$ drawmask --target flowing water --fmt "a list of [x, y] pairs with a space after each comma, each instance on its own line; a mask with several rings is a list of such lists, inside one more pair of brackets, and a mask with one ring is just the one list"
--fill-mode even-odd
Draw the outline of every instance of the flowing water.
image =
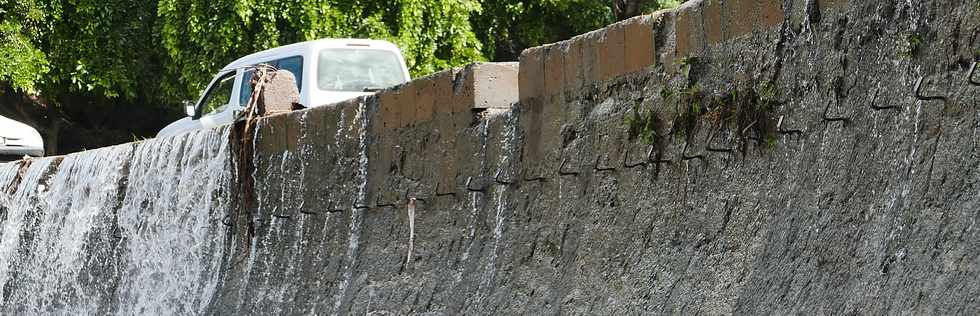
[[0, 314], [179, 314], [202, 313], [210, 302], [219, 282], [219, 270], [224, 250], [224, 225], [216, 225], [230, 209], [229, 185], [231, 176], [228, 127], [174, 138], [165, 138], [101, 149], [64, 157], [33, 160], [26, 169], [15, 163], [0, 166], [0, 187], [10, 187], [0, 197], [3, 213], [0, 224], [0, 286], [4, 290], [0, 301]]

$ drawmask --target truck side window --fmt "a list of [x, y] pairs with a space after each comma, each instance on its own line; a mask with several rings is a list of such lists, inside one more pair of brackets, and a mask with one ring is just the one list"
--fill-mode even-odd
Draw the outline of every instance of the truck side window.
[[255, 70], [248, 70], [243, 73], [243, 76], [240, 90], [239, 105], [243, 107], [247, 106], [252, 93], [251, 81], [254, 71]]
[[303, 60], [301, 56], [296, 56], [283, 59], [277, 60], [277, 68], [289, 71], [294, 75], [297, 85], [297, 89], [301, 92], [302, 83], [303, 65]]
[[229, 72], [218, 79], [208, 92], [206, 94], [200, 105], [200, 113], [204, 115], [208, 115], [223, 107], [229, 103], [234, 85], [235, 72]]

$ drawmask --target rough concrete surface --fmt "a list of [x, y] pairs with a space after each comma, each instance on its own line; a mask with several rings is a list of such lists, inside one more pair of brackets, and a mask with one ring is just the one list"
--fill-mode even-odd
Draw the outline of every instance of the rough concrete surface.
[[[352, 101], [264, 118], [258, 122], [253, 152], [242, 161], [234, 153], [242, 148], [231, 127], [24, 163], [0, 165], [0, 281], [3, 313], [356, 314], [382, 315], [561, 314], [980, 314], [980, 226], [980, 87], [969, 83], [967, 72], [980, 54], [980, 8], [975, 1], [699, 1], [522, 53], [517, 81], [504, 88], [518, 103], [474, 104], [472, 67], [447, 71]], [[651, 44], [630, 44], [644, 24]], [[619, 67], [600, 56], [624, 57]], [[414, 213], [406, 208], [411, 198], [417, 199]], [[244, 162], [247, 175], [233, 172]]]

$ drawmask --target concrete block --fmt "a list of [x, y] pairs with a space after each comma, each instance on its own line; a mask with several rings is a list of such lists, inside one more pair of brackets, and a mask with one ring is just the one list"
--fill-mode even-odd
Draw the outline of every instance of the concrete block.
[[[353, 157], [358, 154], [356, 141], [363, 135], [371, 130], [370, 114], [366, 105], [369, 100], [376, 100], [377, 96], [366, 96], [344, 101], [333, 106], [340, 111], [338, 121], [326, 121], [326, 124], [338, 124], [338, 134], [346, 136], [346, 139], [337, 139], [344, 144], [340, 149], [344, 152], [343, 155], [349, 157]], [[368, 120], [367, 131], [362, 124], [362, 120]]]
[[282, 70], [278, 70], [269, 82], [265, 86], [260, 97], [259, 108], [261, 113], [268, 114], [287, 112], [292, 111], [295, 107], [294, 105], [299, 103], [299, 93], [296, 84], [296, 80], [294, 76], [290, 71]]
[[439, 73], [437, 74], [419, 79], [417, 79], [418, 87], [416, 90], [416, 103], [414, 119], [415, 123], [431, 121], [433, 117], [435, 106], [435, 86]]
[[339, 118], [330, 121], [329, 117], [324, 120], [325, 125], [337, 125], [337, 137], [333, 140], [337, 158], [331, 178], [335, 181], [330, 183], [349, 183], [349, 185], [344, 185], [337, 189], [331, 189], [329, 195], [330, 203], [333, 209], [346, 209], [354, 205], [357, 194], [357, 184], [350, 180], [358, 177], [360, 165], [360, 140], [369, 132], [362, 127], [362, 120], [370, 120], [369, 113], [365, 113], [367, 107], [362, 105], [365, 100], [376, 98], [373, 96], [348, 100], [328, 108], [337, 108]]
[[573, 90], [578, 89], [583, 86], [584, 80], [584, 72], [585, 68], [583, 64], [583, 41], [586, 39], [580, 35], [565, 42], [561, 45], [562, 53], [564, 56], [563, 69], [564, 75], [563, 90]]
[[544, 176], [539, 166], [544, 159], [544, 151], [542, 147], [543, 103], [539, 99], [520, 103], [520, 125], [523, 136], [523, 140], [521, 160], [521, 168], [523, 177], [527, 179], [538, 178]]
[[471, 65], [472, 69], [472, 81], [467, 82], [472, 84], [474, 92], [474, 104], [473, 108], [481, 109], [492, 108], [510, 108], [512, 104], [516, 103], [519, 98], [518, 83], [519, 63], [510, 62], [508, 63], [480, 63]]
[[437, 86], [439, 100], [443, 98], [451, 100], [449, 106], [441, 106], [437, 108], [435, 116], [436, 124], [432, 137], [439, 139], [434, 150], [438, 156], [438, 166], [439, 170], [436, 176], [436, 194], [447, 194], [456, 192], [456, 176], [458, 168], [456, 158], [457, 137], [467, 125], [472, 117], [473, 89], [466, 89], [466, 76], [465, 69], [459, 69], [454, 71], [452, 76], [448, 76], [445, 81], [440, 80]]
[[399, 105], [400, 100], [398, 91], [394, 88], [392, 88], [383, 90], [377, 94], [380, 105], [379, 111], [380, 119], [379, 123], [382, 130], [388, 130], [400, 127], [400, 112]]
[[583, 57], [582, 60], [582, 83], [585, 85], [594, 83], [601, 80], [601, 59], [602, 57], [600, 53], [601, 47], [600, 42], [601, 38], [605, 36], [605, 29], [600, 29], [582, 35], [580, 40]]
[[470, 64], [460, 70], [455, 77], [453, 83], [453, 96], [452, 113], [464, 113], [469, 112], [475, 107], [475, 92], [473, 88], [474, 76], [474, 72]]
[[544, 47], [544, 97], [548, 98], [554, 95], [560, 94], [563, 90], [564, 80], [565, 82], [564, 74], [563, 51], [559, 44], [553, 44]]
[[757, 19], [759, 18], [759, 0], [733, 0], [724, 2], [726, 7], [723, 14], [725, 22], [724, 27], [727, 36], [725, 40], [730, 40], [752, 32]]
[[[391, 116], [396, 116], [397, 107], [398, 95], [396, 91], [385, 91], [389, 93], [378, 94], [378, 99], [368, 101], [368, 106], [374, 114], [371, 119], [384, 121], [381, 128], [373, 128], [367, 137], [368, 173], [368, 178], [366, 202], [370, 205], [374, 205], [378, 193], [383, 189], [383, 185], [388, 178], [392, 163], [392, 148], [395, 143], [398, 124], [393, 125]], [[380, 126], [376, 122], [371, 126]]]
[[625, 25], [622, 23], [616, 23], [605, 28], [604, 36], [600, 37], [599, 46], [599, 58], [600, 64], [599, 68], [600, 72], [599, 80], [603, 81], [611, 79], [625, 73]]
[[543, 155], [538, 167], [541, 169], [539, 172], [549, 178], [556, 175], [559, 165], [562, 146], [562, 142], [561, 131], [569, 109], [563, 94], [558, 94], [546, 99], [541, 108], [540, 123], [540, 138], [539, 147]]
[[651, 15], [643, 15], [627, 20], [625, 24], [625, 67], [624, 72], [629, 73], [639, 71], [651, 66], [655, 63], [655, 57], [653, 27], [653, 20]]
[[[485, 160], [485, 155], [482, 127], [475, 126], [471, 128], [463, 128], [458, 130], [456, 136], [454, 159], [454, 166], [456, 173], [452, 179], [455, 188], [465, 188], [468, 178], [478, 179], [482, 177], [482, 170]], [[446, 181], [452, 180], [447, 178]], [[482, 180], [476, 182], [484, 182]]]
[[375, 187], [377, 191], [374, 195], [376, 198], [374, 205], [381, 207], [384, 206], [396, 205], [400, 200], [404, 191], [401, 184], [404, 182], [403, 175], [401, 174], [403, 158], [402, 157], [406, 152], [402, 144], [391, 144], [383, 149], [388, 150], [387, 155], [389, 164], [379, 166], [383, 168], [384, 173], [379, 185]]
[[656, 52], [658, 64], [663, 65], [665, 71], [669, 73], [677, 71], [677, 64], [679, 64], [677, 60], [677, 32], [674, 31], [677, 18], [674, 13], [674, 10], [661, 10], [653, 13], [653, 47]]
[[401, 129], [399, 136], [399, 140], [395, 146], [402, 153], [401, 156], [393, 156], [398, 161], [400, 161], [400, 175], [413, 181], [410, 182], [421, 182], [428, 175], [427, 163], [431, 157], [427, 155], [426, 143], [427, 143], [433, 130], [431, 121], [426, 121], [422, 122], [417, 122], [412, 127]]
[[443, 151], [445, 147], [444, 142], [440, 137], [441, 131], [449, 131], [455, 129], [452, 121], [453, 101], [453, 83], [455, 70], [448, 70], [415, 80], [420, 82], [416, 100], [417, 104], [416, 115], [417, 121], [414, 127], [408, 131], [408, 135], [403, 135], [402, 140], [408, 154], [405, 164], [405, 175], [418, 183], [412, 188], [415, 196], [433, 196], [439, 180], [440, 173], [435, 170], [443, 170], [442, 166], [445, 162]]
[[[294, 113], [298, 117], [297, 124], [300, 125], [299, 132], [304, 141], [311, 143], [318, 148], [323, 147], [327, 147], [333, 142], [338, 130], [340, 123], [339, 113], [342, 111], [338, 106], [319, 106], [298, 111]], [[340, 105], [347, 102], [337, 104]]]
[[442, 154], [435, 149], [440, 147], [441, 142], [438, 138], [434, 120], [433, 121], [422, 122], [413, 129], [410, 146], [406, 148], [408, 155], [405, 164], [405, 176], [409, 178], [413, 181], [412, 186], [406, 188], [416, 193], [416, 196], [433, 196], [437, 187], [439, 174], [434, 170], [440, 170]]
[[305, 120], [310, 116], [304, 112], [290, 112], [285, 114], [286, 118], [285, 119], [286, 129], [285, 142], [286, 150], [295, 153], [299, 153], [298, 147], [300, 139], [306, 131]]
[[396, 93], [396, 110], [399, 120], [396, 126], [400, 128], [412, 126], [416, 123], [417, 98], [420, 86], [420, 82], [416, 81], [411, 82], [400, 86]]
[[674, 45], [676, 35], [673, 31], [674, 23], [673, 11], [664, 9], [654, 12], [651, 17], [653, 28], [653, 34], [654, 40], [653, 44], [654, 50], [654, 60], [656, 64], [662, 64], [668, 72], [673, 62], [675, 52]]
[[456, 163], [455, 158], [456, 126], [451, 112], [437, 112], [434, 117], [434, 130], [430, 136], [436, 140], [430, 149], [434, 156], [433, 160], [434, 164], [431, 172], [435, 173], [435, 178], [437, 193], [442, 194], [455, 192]]
[[455, 69], [443, 73], [434, 82], [434, 94], [436, 102], [432, 138], [436, 139], [431, 150], [435, 156], [432, 173], [435, 173], [435, 186], [437, 194], [443, 194], [454, 193], [456, 189], [455, 184], [456, 173], [455, 148], [457, 129], [458, 124], [456, 119], [469, 116], [468, 111], [456, 113], [456, 111], [461, 111], [463, 107], [455, 105], [457, 98], [455, 90], [458, 75], [461, 70]]
[[707, 45], [712, 45], [720, 43], [725, 39], [723, 32], [723, 21], [722, 12], [724, 9], [724, 5], [721, 0], [706, 0], [702, 2], [701, 12], [704, 30], [704, 37]]
[[705, 36], [702, 26], [702, 15], [699, 1], [690, 1], [676, 9], [675, 29], [676, 37], [676, 54], [677, 58], [700, 55], [705, 45]]
[[[516, 120], [511, 119], [509, 114], [498, 112], [492, 112], [485, 118], [488, 120], [487, 145], [486, 150], [487, 176], [499, 176], [502, 181], [509, 182], [514, 182], [519, 176], [518, 174], [519, 170], [515, 170], [518, 165], [516, 160], [520, 158], [518, 155], [520, 148], [514, 133]], [[488, 180], [492, 181], [493, 177]]]
[[440, 138], [454, 140], [441, 142], [436, 151], [440, 157], [438, 167], [435, 172], [437, 173], [436, 184], [436, 194], [448, 194], [456, 192], [456, 181], [457, 173], [455, 147], [455, 135], [445, 130], [441, 130]]
[[522, 52], [519, 58], [519, 100], [522, 102], [538, 98], [543, 95], [544, 85], [544, 66], [543, 59], [544, 51], [542, 47], [527, 48]]
[[760, 0], [760, 17], [756, 26], [759, 29], [763, 30], [775, 27], [779, 25], [783, 22], [785, 17], [782, 0]]
[[601, 169], [621, 169], [623, 162], [624, 136], [619, 125], [621, 121], [607, 121], [599, 124], [599, 128], [596, 146], [597, 159], [596, 164], [596, 168]]
[[431, 93], [433, 97], [433, 115], [442, 114], [451, 114], [453, 111], [453, 88], [456, 70], [448, 70], [439, 73], [433, 76], [432, 81]]
[[[330, 200], [332, 191], [340, 189], [344, 182], [338, 182], [338, 178], [336, 173], [338, 156], [342, 153], [335, 144], [340, 121], [339, 114], [342, 110], [333, 106], [321, 106], [292, 112], [290, 115], [296, 119], [287, 122], [297, 127], [290, 127], [289, 135], [295, 135], [298, 140], [297, 147], [290, 150], [294, 156], [290, 157], [280, 173], [287, 175], [283, 182], [287, 190], [284, 197], [285, 206], [292, 210], [297, 210], [308, 213], [322, 213], [330, 210], [331, 204]], [[281, 215], [295, 215], [295, 212]]]
[[286, 150], [288, 141], [287, 126], [287, 121], [288, 117], [283, 113], [264, 117], [258, 120], [256, 127], [257, 133], [254, 149], [257, 155], [266, 155], [276, 153], [280, 153]]

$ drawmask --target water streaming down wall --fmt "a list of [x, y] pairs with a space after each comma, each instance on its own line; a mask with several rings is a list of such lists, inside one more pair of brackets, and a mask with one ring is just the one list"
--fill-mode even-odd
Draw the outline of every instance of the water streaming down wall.
[[[0, 164], [0, 313], [189, 314], [587, 314], [928, 313], [975, 314], [980, 308], [980, 226], [980, 141], [980, 89], [965, 82], [964, 50], [980, 46], [980, 14], [965, 2], [853, 1], [703, 1], [529, 51], [522, 58], [521, 103], [487, 106], [473, 101], [468, 71], [456, 69], [331, 107], [319, 107], [259, 120], [248, 174], [236, 175], [232, 157], [240, 149], [227, 128], [17, 164]], [[776, 100], [743, 126], [718, 125], [727, 94], [747, 95], [767, 91]], [[616, 61], [634, 62], [636, 34], [650, 35], [648, 65], [629, 71]], [[908, 56], [897, 43], [924, 29], [928, 20], [930, 44]], [[914, 84], [919, 77], [932, 77], [925, 94], [946, 96], [946, 101], [916, 99]], [[689, 102], [677, 101], [677, 94], [702, 95], [698, 117]], [[419, 198], [411, 233], [405, 205], [409, 197]], [[251, 179], [254, 200], [245, 200], [237, 185]], [[734, 20], [720, 5], [740, 14], [763, 15]], [[720, 20], [738, 24], [709, 35]], [[768, 16], [782, 7], [783, 21]], [[638, 114], [656, 119], [638, 125]], [[406, 261], [412, 232], [413, 259]], [[655, 132], [644, 140], [642, 128]]]
[[[230, 207], [231, 181], [228, 128], [112, 147], [62, 157], [32, 160], [12, 194], [5, 195], [0, 252], [0, 277], [3, 293], [1, 311], [14, 314], [183, 314], [203, 312], [210, 302], [218, 284], [220, 263], [223, 258], [226, 228], [219, 223]], [[4, 180], [12, 181], [11, 173], [16, 174], [16, 164], [7, 164], [3, 172]]]

